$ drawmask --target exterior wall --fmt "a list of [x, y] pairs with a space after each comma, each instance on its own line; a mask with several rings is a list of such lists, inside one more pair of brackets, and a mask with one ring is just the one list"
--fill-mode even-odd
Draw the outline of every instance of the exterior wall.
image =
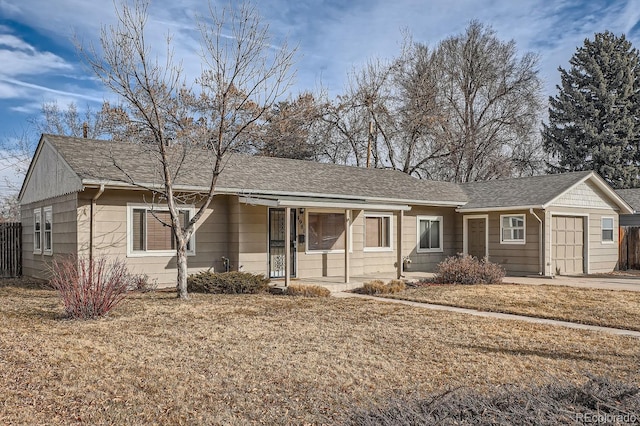
[[[174, 286], [177, 272], [175, 255], [128, 255], [127, 250], [127, 217], [128, 203], [144, 205], [151, 199], [150, 195], [141, 191], [106, 190], [97, 200], [95, 211], [94, 257], [104, 256], [110, 259], [125, 259], [131, 273], [146, 274], [160, 286]], [[221, 256], [229, 256], [228, 245], [228, 196], [216, 196], [210, 208], [205, 213], [196, 226], [195, 241], [195, 255], [189, 255], [188, 260], [189, 273], [196, 273], [203, 270], [221, 271], [223, 267]], [[89, 215], [91, 200], [95, 193], [88, 191], [79, 195], [77, 212], [78, 230], [78, 251], [80, 255], [88, 255], [89, 249], [90, 219]]]
[[48, 143], [43, 143], [30, 171], [21, 202], [25, 205], [63, 195], [70, 194], [80, 191], [82, 186], [79, 178]]
[[617, 209], [616, 205], [610, 201], [608, 197], [596, 186], [591, 181], [586, 181], [577, 185], [569, 191], [563, 194], [554, 201], [552, 205], [554, 207], [576, 207], [588, 209], [598, 209], [613, 210]]
[[[508, 211], [492, 212], [488, 213], [489, 219], [488, 231], [489, 247], [489, 255], [488, 257], [491, 262], [498, 263], [503, 266], [509, 275], [534, 275], [540, 273], [540, 222], [532, 215], [527, 211], [516, 210]], [[515, 243], [501, 243], [501, 230], [500, 217], [503, 215], [511, 215], [514, 214], [525, 214], [525, 244]], [[542, 219], [544, 218], [540, 212], [535, 213]]]
[[[619, 224], [619, 219], [617, 211], [612, 208], [600, 209], [589, 209], [571, 207], [555, 206], [548, 209], [548, 215], [565, 216], [573, 215], [585, 217], [586, 234], [588, 237], [585, 246], [586, 259], [585, 260], [585, 273], [601, 273], [610, 272], [617, 268], [618, 264], [618, 250], [619, 234], [617, 231]], [[612, 217], [614, 220], [613, 242], [602, 242], [601, 222], [603, 217]], [[550, 228], [551, 222], [549, 218], [545, 226], [545, 235], [547, 239], [545, 246], [545, 256], [546, 269], [545, 273], [550, 274], [555, 273], [551, 269], [551, 251]]]
[[[462, 252], [462, 223], [461, 216], [455, 213], [455, 208], [414, 206], [409, 212], [405, 212], [404, 218], [403, 237], [403, 257], [408, 256], [411, 260], [409, 267], [409, 271], [430, 272], [435, 271], [436, 265], [447, 257]], [[443, 252], [418, 253], [417, 216], [442, 216], [443, 220]]]
[[[76, 214], [77, 200], [77, 194], [73, 193], [31, 203], [22, 204], [21, 212], [23, 247], [23, 276], [48, 279], [48, 269], [54, 257], [75, 254], [77, 250], [77, 218]], [[52, 207], [52, 254], [34, 253], [34, 225], [33, 220], [35, 208]]]

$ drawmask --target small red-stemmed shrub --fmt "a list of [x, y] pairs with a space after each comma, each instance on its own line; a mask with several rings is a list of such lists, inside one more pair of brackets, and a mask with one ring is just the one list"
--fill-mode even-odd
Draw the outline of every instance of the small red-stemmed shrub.
[[128, 273], [125, 263], [119, 259], [109, 262], [104, 257], [96, 258], [91, 261], [84, 257], [66, 257], [54, 261], [52, 267], [52, 277], [49, 284], [59, 292], [66, 314], [70, 317], [76, 319], [91, 319], [104, 316], [123, 300], [132, 284], [132, 276]]
[[505, 275], [505, 271], [500, 265], [490, 262], [485, 258], [480, 260], [473, 256], [461, 254], [462, 255], [448, 257], [437, 265], [434, 281], [441, 284], [494, 284], [501, 283]]

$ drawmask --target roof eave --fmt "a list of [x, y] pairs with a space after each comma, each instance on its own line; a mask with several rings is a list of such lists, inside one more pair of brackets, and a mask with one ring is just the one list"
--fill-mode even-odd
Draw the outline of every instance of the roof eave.
[[[420, 200], [397, 198], [375, 197], [352, 195], [300, 192], [269, 190], [255, 190], [244, 188], [222, 187], [216, 187], [215, 194], [230, 194], [249, 197], [265, 195], [303, 197], [318, 197], [330, 199], [345, 200], [351, 200], [355, 197], [370, 202], [389, 204], [404, 204], [439, 207], [459, 207], [467, 203], [463, 201], [442, 201]], [[106, 189], [159, 190], [164, 188], [164, 184], [152, 183], [147, 183], [133, 184], [121, 181], [93, 179], [83, 179], [83, 185], [90, 187], [104, 185]], [[209, 187], [192, 186], [184, 185], [174, 185], [174, 190], [180, 191], [205, 193], [209, 191]]]
[[456, 209], [456, 212], [463, 213], [479, 213], [497, 211], [527, 210], [532, 209], [542, 209], [546, 208], [542, 205], [525, 205], [521, 206], [507, 206], [485, 207], [478, 207], [464, 208], [464, 207]]

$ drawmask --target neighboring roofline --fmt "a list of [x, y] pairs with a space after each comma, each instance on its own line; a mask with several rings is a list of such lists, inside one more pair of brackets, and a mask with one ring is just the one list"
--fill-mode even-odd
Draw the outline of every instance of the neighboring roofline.
[[[334, 194], [297, 192], [252, 190], [244, 188], [215, 187], [215, 194], [226, 194], [250, 197], [263, 195], [301, 197], [317, 197], [344, 200], [353, 200], [355, 196]], [[356, 196], [356, 198], [368, 201], [397, 204], [405, 204], [429, 206], [444, 207], [459, 207], [467, 203], [466, 202], [452, 201], [435, 201], [421, 200], [401, 199], [378, 197], [366, 197]], [[124, 189], [124, 188], [136, 190], [159, 189], [163, 189], [164, 185], [156, 183], [152, 184], [143, 183], [135, 184], [119, 181], [109, 181], [93, 179], [83, 179], [83, 185], [87, 187], [98, 187], [103, 184], [107, 189]], [[174, 191], [197, 192], [208, 192], [210, 187], [204, 187], [181, 185], [174, 185]]]
[[563, 191], [551, 200], [544, 204], [543, 208], [547, 208], [553, 204], [559, 198], [579, 185], [593, 178], [594, 184], [615, 202], [621, 210], [621, 213], [628, 214], [633, 214], [634, 210], [621, 196], [617, 194], [613, 188], [601, 177], [593, 171], [591, 172], [565, 190]]

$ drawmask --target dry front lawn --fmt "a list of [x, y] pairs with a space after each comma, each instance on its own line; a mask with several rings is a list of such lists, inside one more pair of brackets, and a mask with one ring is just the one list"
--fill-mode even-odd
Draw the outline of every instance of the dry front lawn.
[[637, 339], [512, 321], [501, 321], [358, 299], [315, 299], [280, 296], [233, 296], [193, 295], [191, 301], [181, 302], [168, 293], [133, 294], [106, 319], [84, 322], [61, 319], [62, 308], [54, 291], [0, 284], [0, 424], [334, 424], [348, 420], [351, 410], [384, 404], [392, 397], [405, 397], [467, 386], [481, 391], [498, 384], [533, 384], [565, 379], [578, 383], [585, 382], [587, 372], [640, 384], [640, 345]]
[[499, 312], [562, 320], [586, 324], [640, 331], [640, 292], [578, 288], [552, 285], [495, 284], [493, 285], [429, 285], [422, 287], [410, 288], [403, 292], [384, 296], [394, 298], [429, 303], [470, 308], [484, 311]]

